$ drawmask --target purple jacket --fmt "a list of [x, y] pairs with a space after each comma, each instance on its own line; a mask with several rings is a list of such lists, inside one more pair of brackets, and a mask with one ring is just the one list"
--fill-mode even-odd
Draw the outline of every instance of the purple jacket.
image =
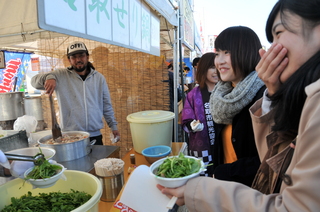
[[[210, 149], [210, 144], [209, 139], [208, 128], [206, 119], [205, 115], [204, 106], [200, 89], [200, 87], [195, 87], [187, 95], [182, 113], [182, 126], [184, 130], [188, 133], [189, 133], [189, 150], [193, 150], [197, 151], [208, 150]], [[190, 132], [186, 124], [187, 124], [194, 120], [198, 120], [202, 123], [204, 124], [204, 129], [202, 131], [198, 132]]]

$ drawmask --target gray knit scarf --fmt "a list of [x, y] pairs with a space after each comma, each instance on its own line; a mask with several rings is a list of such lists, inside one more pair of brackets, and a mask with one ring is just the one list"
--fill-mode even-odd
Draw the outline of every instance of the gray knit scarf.
[[236, 115], [253, 100], [259, 90], [264, 84], [262, 80], [258, 76], [256, 71], [252, 71], [246, 78], [241, 81], [233, 88], [231, 82], [225, 82], [219, 81], [212, 92], [210, 99], [210, 106], [211, 112], [213, 119], [216, 123], [223, 124], [231, 124], [234, 117]]

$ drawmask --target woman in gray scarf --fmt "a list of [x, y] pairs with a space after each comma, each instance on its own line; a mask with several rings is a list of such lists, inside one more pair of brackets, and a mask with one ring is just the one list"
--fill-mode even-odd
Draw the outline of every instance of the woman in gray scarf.
[[230, 27], [221, 32], [215, 41], [216, 54], [215, 63], [220, 81], [212, 92], [210, 99], [210, 109], [215, 123], [220, 124], [216, 126], [216, 138], [213, 155], [214, 169], [214, 176], [216, 179], [239, 182], [249, 186], [251, 185], [260, 163], [255, 143], [253, 131], [249, 109], [253, 103], [261, 97], [265, 88], [263, 81], [257, 75], [255, 68], [260, 59], [258, 51], [262, 46], [258, 37], [254, 31], [247, 27], [239, 26], [234, 27]]

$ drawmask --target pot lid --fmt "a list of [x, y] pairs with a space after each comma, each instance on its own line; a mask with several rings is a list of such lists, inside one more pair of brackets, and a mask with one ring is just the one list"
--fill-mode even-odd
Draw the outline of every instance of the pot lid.
[[127, 116], [127, 120], [128, 122], [137, 123], [149, 123], [162, 122], [174, 119], [175, 115], [173, 112], [160, 110], [148, 110], [146, 111], [142, 111], [130, 114]]

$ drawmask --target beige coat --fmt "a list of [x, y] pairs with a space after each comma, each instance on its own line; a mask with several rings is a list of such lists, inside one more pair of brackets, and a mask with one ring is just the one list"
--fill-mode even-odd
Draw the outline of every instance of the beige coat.
[[[302, 112], [296, 146], [291, 163], [286, 173], [292, 179], [292, 184], [289, 186], [282, 182], [280, 194], [275, 194], [265, 195], [244, 185], [237, 183], [220, 181], [215, 179], [204, 177], [200, 177], [189, 180], [186, 186], [185, 195], [185, 201], [187, 206], [190, 211], [197, 211], [201, 212], [212, 211], [220, 212], [225, 211], [242, 211], [246, 212], [257, 211], [296, 211], [300, 212], [309, 211], [320, 211], [320, 79], [306, 88], [307, 99]], [[268, 134], [271, 129], [267, 127], [270, 123], [265, 123], [267, 114], [261, 117], [257, 117], [259, 110], [256, 104], [250, 109], [253, 119], [254, 129], [257, 137]], [[261, 159], [266, 152], [266, 139], [257, 140], [258, 151]], [[258, 100], [257, 104], [261, 104]]]

